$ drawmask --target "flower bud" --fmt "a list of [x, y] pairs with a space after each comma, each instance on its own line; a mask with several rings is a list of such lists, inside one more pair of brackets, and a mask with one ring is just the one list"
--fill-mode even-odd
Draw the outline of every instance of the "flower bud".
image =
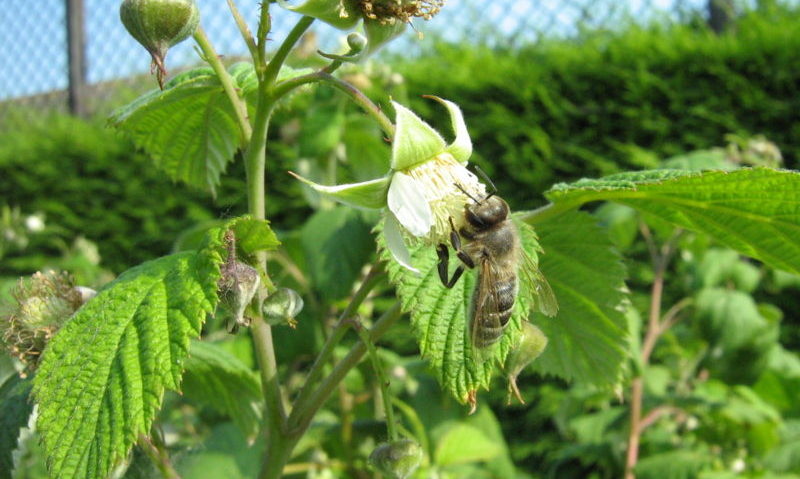
[[279, 288], [264, 301], [262, 308], [265, 320], [272, 325], [287, 323], [291, 326], [294, 326], [294, 319], [300, 312], [303, 308], [304, 302], [301, 296], [295, 291], [289, 288]]
[[194, 0], [124, 0], [120, 7], [120, 17], [123, 24], [131, 35], [150, 52], [152, 59], [152, 69], [156, 70], [159, 86], [163, 89], [164, 77], [166, 76], [165, 57], [170, 47], [184, 40], [194, 33], [199, 23], [199, 10]]
[[73, 278], [65, 272], [50, 272], [44, 273], [38, 272], [31, 277], [21, 279], [12, 294], [17, 303], [15, 308], [0, 318], [0, 334], [10, 354], [18, 358], [29, 372], [35, 371], [40, 356], [49, 341], [56, 332], [80, 307], [84, 302], [81, 292], [75, 287]]
[[369, 461], [372, 466], [387, 477], [393, 479], [405, 479], [411, 475], [419, 466], [423, 458], [423, 453], [422, 449], [418, 443], [409, 439], [400, 439], [387, 443], [383, 443], [377, 446], [369, 456]]
[[512, 393], [520, 403], [524, 403], [517, 386], [516, 380], [521, 371], [539, 357], [547, 346], [548, 340], [544, 333], [539, 328], [527, 321], [523, 321], [520, 339], [516, 347], [510, 351], [507, 357], [504, 368], [508, 381], [509, 403]]
[[367, 38], [363, 35], [357, 32], [352, 32], [347, 37], [347, 43], [351, 51], [349, 53], [354, 54], [361, 53], [367, 45]]

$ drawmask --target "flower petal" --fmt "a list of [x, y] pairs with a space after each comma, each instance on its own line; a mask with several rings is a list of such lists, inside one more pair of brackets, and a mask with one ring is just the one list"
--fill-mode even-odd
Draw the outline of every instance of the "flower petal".
[[389, 186], [389, 176], [358, 183], [330, 186], [320, 185], [298, 175], [292, 172], [288, 173], [293, 176], [324, 196], [346, 205], [358, 208], [375, 209], [379, 209], [386, 206], [387, 189]]
[[406, 231], [418, 238], [428, 234], [434, 222], [432, 211], [423, 191], [412, 177], [401, 172], [396, 172], [392, 176], [387, 197], [388, 207]]
[[391, 168], [396, 171], [404, 170], [426, 161], [445, 150], [446, 144], [443, 138], [429, 125], [422, 120], [409, 109], [393, 101], [392, 103], [396, 112], [396, 127], [392, 145], [392, 151]]
[[393, 214], [388, 213], [385, 218], [383, 232], [387, 247], [396, 261], [402, 266], [416, 273], [420, 271], [413, 267], [410, 254], [404, 242], [398, 221]]
[[435, 96], [425, 96], [440, 103], [446, 107], [450, 115], [451, 124], [455, 135], [455, 139], [451, 144], [447, 146], [446, 151], [453, 155], [459, 161], [464, 163], [468, 160], [472, 153], [472, 143], [460, 108], [454, 103]]
[[343, 30], [348, 30], [355, 27], [361, 17], [360, 13], [357, 8], [351, 0], [346, 0], [339, 2], [328, 0], [307, 0], [300, 5], [292, 6], [285, 0], [277, 0], [280, 6], [288, 10], [308, 16], [316, 18], [336, 28]]

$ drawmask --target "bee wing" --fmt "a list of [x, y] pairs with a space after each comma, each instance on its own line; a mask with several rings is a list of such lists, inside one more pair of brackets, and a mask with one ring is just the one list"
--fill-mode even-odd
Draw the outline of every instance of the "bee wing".
[[534, 297], [535, 301], [535, 305], [540, 312], [548, 316], [555, 316], [558, 310], [558, 304], [554, 292], [544, 276], [538, 267], [524, 249], [521, 249], [523, 258], [520, 270], [525, 278], [530, 292]]
[[502, 325], [499, 318], [499, 304], [498, 291], [495, 285], [498, 276], [495, 267], [490, 260], [485, 257], [481, 259], [478, 283], [476, 287], [474, 300], [473, 315], [471, 319], [471, 337], [473, 347], [481, 347], [476, 345], [476, 341], [481, 328], [485, 330], [490, 329], [502, 329]]

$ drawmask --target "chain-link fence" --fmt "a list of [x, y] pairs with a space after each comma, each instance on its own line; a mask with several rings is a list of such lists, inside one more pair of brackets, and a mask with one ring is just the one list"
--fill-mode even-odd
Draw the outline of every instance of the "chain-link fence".
[[[149, 71], [149, 56], [125, 31], [119, 20], [118, 3], [107, 0], [4, 0], [0, 13], [0, 123], [15, 111], [61, 110], [86, 114], [101, 111], [111, 95], [134, 85], [130, 77]], [[684, 21], [689, 17], [703, 18], [710, 5], [726, 0], [449, 0], [440, 14], [430, 22], [417, 21], [404, 37], [389, 45], [387, 50], [412, 55], [421, 51], [426, 39], [436, 36], [455, 42], [475, 42], [506, 46], [535, 42], [544, 37], [570, 36], [586, 29], [610, 29], [629, 22]], [[230, 57], [246, 54], [245, 46], [223, 0], [198, 0], [203, 26], [219, 53]], [[172, 70], [199, 62], [189, 41], [170, 50], [168, 65]], [[280, 39], [299, 17], [273, 4], [273, 38]], [[323, 25], [316, 25], [315, 33], [320, 48], [334, 50], [343, 37], [342, 33]], [[239, 0], [237, 4], [243, 16], [250, 20], [252, 29], [259, 15], [260, 2], [256, 0]]]

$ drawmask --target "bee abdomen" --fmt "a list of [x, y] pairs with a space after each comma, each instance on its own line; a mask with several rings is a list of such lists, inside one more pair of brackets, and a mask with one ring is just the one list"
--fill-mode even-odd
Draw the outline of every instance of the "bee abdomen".
[[487, 347], [495, 343], [501, 338], [513, 312], [517, 290], [516, 277], [512, 276], [496, 282], [492, 294], [494, 298], [492, 302], [492, 309], [483, 311], [484, 318], [475, 330], [475, 336], [474, 340], [475, 346], [480, 348]]

